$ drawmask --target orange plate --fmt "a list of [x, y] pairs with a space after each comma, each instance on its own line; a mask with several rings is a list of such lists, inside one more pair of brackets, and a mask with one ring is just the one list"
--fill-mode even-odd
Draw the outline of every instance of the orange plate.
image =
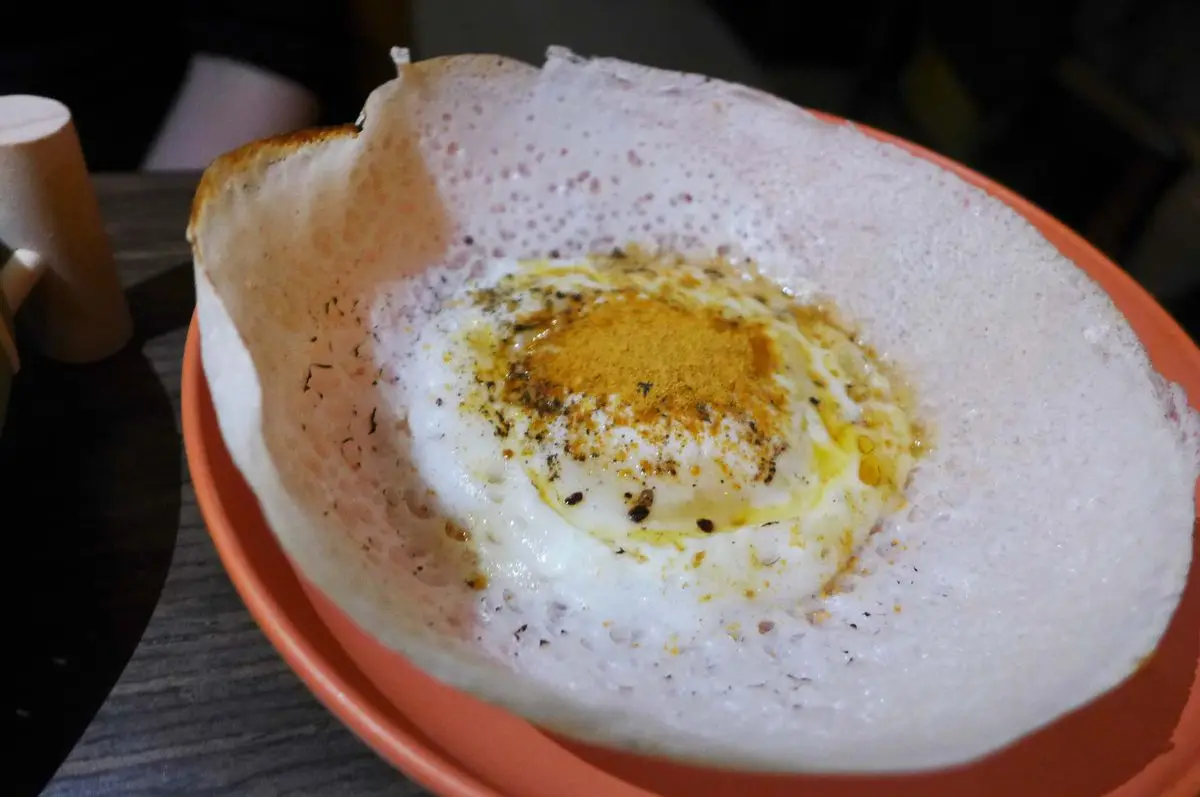
[[[830, 797], [837, 795], [1025, 797], [1194, 797], [1200, 790], [1200, 569], [1193, 565], [1186, 594], [1157, 653], [1147, 665], [1121, 687], [1003, 751], [966, 767], [930, 774], [896, 777], [805, 777], [748, 775], [689, 767], [582, 745], [544, 733], [518, 718], [436, 682], [369, 638], [315, 588], [298, 578], [265, 523], [256, 502], [223, 446], [200, 361], [195, 320], [188, 335], [183, 372], [183, 423], [188, 459], [200, 507], [224, 564], [247, 606], [276, 648], [324, 704], [383, 757], [429, 787], [450, 797], [561, 797], [566, 794], [599, 797], [709, 797], [727, 795]], [[1184, 386], [1194, 406], [1200, 398], [1200, 349], [1134, 281], [1073, 232], [1024, 199], [976, 173], [913, 144], [865, 127], [868, 135], [894, 143], [963, 177], [1016, 209], [1111, 295], [1140, 336], [1159, 372]], [[1195, 531], [1194, 558], [1200, 561], [1200, 524]]]

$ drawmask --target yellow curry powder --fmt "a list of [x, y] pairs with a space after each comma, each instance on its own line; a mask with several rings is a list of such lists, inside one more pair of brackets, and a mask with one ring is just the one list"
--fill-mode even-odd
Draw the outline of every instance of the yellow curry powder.
[[561, 401], [574, 394], [600, 399], [614, 397], [620, 410], [629, 411], [637, 422], [667, 419], [689, 426], [718, 421], [722, 415], [737, 415], [762, 424], [770, 420], [769, 407], [782, 407], [787, 399], [772, 377], [780, 365], [775, 345], [761, 324], [723, 317], [717, 309], [706, 307], [684, 307], [657, 296], [645, 296], [627, 288], [603, 294], [603, 301], [590, 301], [526, 322], [542, 328], [525, 348], [515, 370], [520, 379], [509, 381], [510, 392], [519, 392], [527, 405], [550, 399]]

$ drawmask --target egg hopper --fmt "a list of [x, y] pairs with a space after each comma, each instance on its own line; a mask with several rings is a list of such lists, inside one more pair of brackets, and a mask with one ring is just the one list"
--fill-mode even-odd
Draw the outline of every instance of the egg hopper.
[[[296, 578], [223, 444], [200, 365], [198, 330], [193, 322], [185, 357], [183, 396], [184, 433], [198, 501], [225, 566], [257, 621], [285, 658], [325, 705], [387, 760], [441, 793], [463, 797], [581, 793], [603, 796], [764, 794], [851, 795], [1025, 794], [1189, 797], [1200, 789], [1200, 573], [1193, 566], [1185, 594], [1155, 655], [1120, 687], [1007, 748], [970, 765], [936, 773], [898, 777], [829, 777], [749, 775], [681, 765], [560, 740], [505, 712], [439, 683], [366, 635], [314, 587]], [[1081, 238], [1026, 201], [968, 169], [886, 134], [860, 127], [867, 134], [891, 142], [958, 174], [1014, 208], [1107, 291], [1135, 329], [1160, 374], [1181, 384], [1193, 398], [1200, 395], [1200, 351], [1140, 287]], [[1193, 535], [1194, 556], [1200, 555], [1200, 526]]]

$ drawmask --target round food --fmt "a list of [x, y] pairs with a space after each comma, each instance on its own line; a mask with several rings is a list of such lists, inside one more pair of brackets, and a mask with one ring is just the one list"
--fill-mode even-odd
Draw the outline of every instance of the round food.
[[[668, 623], [675, 633], [721, 613], [727, 631], [767, 622], [763, 606], [796, 608], [833, 584], [878, 521], [903, 505], [902, 489], [921, 443], [907, 411], [881, 366], [817, 305], [799, 303], [775, 285], [717, 261], [694, 264], [618, 249], [601, 258], [493, 264], [462, 297], [448, 300], [424, 329], [409, 375], [413, 462], [424, 486], [438, 494], [439, 514], [450, 517], [487, 571], [527, 573], [534, 583], [572, 581], [571, 597], [587, 606], [605, 607], [615, 590], [639, 597], [628, 616], [609, 610], [608, 625], [644, 635], [638, 615], [681, 615]], [[728, 604], [697, 611], [696, 602]]]
[[553, 49], [542, 69], [497, 56], [453, 56], [412, 64], [397, 50], [398, 77], [372, 93], [358, 125], [259, 142], [218, 159], [203, 176], [191, 222], [203, 364], [224, 440], [291, 561], [366, 631], [434, 676], [560, 733], [596, 743], [719, 766], [788, 772], [916, 770], [961, 763], [999, 748], [1121, 683], [1156, 647], [1181, 597], [1190, 562], [1200, 444], [1200, 416], [1154, 371], [1130, 327], [1103, 292], [1007, 206], [924, 160], [746, 87]]

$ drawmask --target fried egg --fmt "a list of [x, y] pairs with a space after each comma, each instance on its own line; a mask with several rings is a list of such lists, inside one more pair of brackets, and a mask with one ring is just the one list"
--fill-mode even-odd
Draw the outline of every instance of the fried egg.
[[421, 334], [418, 384], [409, 422], [426, 430], [414, 435], [414, 463], [461, 534], [478, 545], [481, 572], [529, 578], [531, 582], [569, 580], [580, 590], [655, 589], [678, 592], [694, 602], [765, 600], [794, 603], [829, 589], [880, 520], [903, 505], [903, 489], [922, 443], [903, 385], [824, 303], [800, 301], [765, 279], [721, 261], [695, 262], [630, 249], [575, 260], [495, 261], [469, 290], [446, 304]]

